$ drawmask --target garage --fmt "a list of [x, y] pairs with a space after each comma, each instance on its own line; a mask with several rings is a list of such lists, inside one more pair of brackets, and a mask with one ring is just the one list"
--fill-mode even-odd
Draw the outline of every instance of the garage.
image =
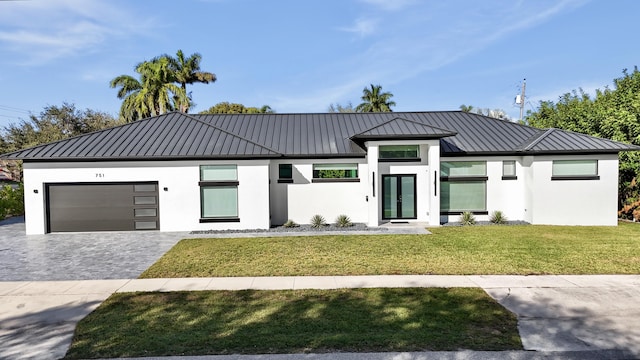
[[57, 183], [45, 184], [47, 217], [47, 232], [75, 232], [110, 231], [159, 230], [158, 187], [158, 182], [133, 182], [129, 183]]

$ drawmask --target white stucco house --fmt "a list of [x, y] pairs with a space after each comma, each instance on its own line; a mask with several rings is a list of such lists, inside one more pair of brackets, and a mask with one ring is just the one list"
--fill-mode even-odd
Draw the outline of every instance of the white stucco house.
[[388, 222], [419, 222], [434, 226], [457, 220], [461, 211], [472, 211], [478, 220], [486, 220], [492, 211], [500, 210], [511, 220], [521, 220], [534, 224], [617, 225], [618, 155], [619, 151], [636, 151], [639, 147], [557, 129], [541, 130], [511, 122], [459, 111], [437, 112], [295, 114], [245, 114], [193, 115], [174, 112], [113, 128], [4, 155], [6, 159], [24, 160], [26, 227], [27, 234], [72, 231], [146, 230], [177, 231], [224, 229], [264, 229], [291, 220], [304, 225], [317, 213], [331, 221], [339, 214], [348, 215], [353, 221], [375, 226]]

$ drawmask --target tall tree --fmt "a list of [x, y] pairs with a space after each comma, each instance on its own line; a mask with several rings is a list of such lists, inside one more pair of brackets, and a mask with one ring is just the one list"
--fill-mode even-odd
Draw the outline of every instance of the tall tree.
[[459, 108], [462, 112], [475, 113], [486, 116], [498, 119], [507, 120], [511, 121], [511, 119], [505, 111], [501, 109], [477, 108], [471, 105], [462, 104]]
[[[562, 95], [557, 102], [549, 101], [540, 101], [537, 111], [527, 113], [526, 122], [532, 126], [542, 128], [554, 127], [595, 136], [607, 138], [617, 141], [640, 145], [640, 72], [636, 67], [633, 72], [623, 71], [623, 76], [614, 80], [614, 87], [596, 91], [594, 98], [580, 89]], [[619, 202], [620, 206], [636, 201], [640, 202], [640, 152], [622, 152], [619, 156]]]
[[242, 104], [225, 102], [221, 102], [205, 110], [200, 112], [200, 114], [245, 114], [268, 113], [276, 113], [269, 105], [264, 105], [260, 108], [254, 107], [247, 107]]
[[189, 102], [181, 104], [179, 110], [183, 112], [187, 113], [192, 105], [191, 98], [191, 93], [186, 90], [186, 84], [202, 83], [207, 84], [210, 82], [215, 82], [217, 79], [215, 74], [209, 72], [201, 71], [200, 64], [202, 57], [200, 53], [194, 53], [185, 58], [185, 56], [182, 50], [178, 50], [175, 57], [166, 54], [159, 57], [162, 58], [166, 58], [169, 63], [169, 67], [172, 72], [176, 82], [180, 85], [184, 93], [188, 95]]
[[129, 122], [152, 116], [158, 115], [188, 106], [190, 101], [184, 89], [176, 85], [175, 72], [171, 69], [169, 59], [165, 57], [160, 57], [137, 64], [135, 70], [139, 75], [139, 79], [126, 75], [121, 75], [113, 79], [110, 83], [111, 88], [119, 87], [117, 95], [119, 99], [123, 99], [120, 112], [120, 117]]
[[[5, 153], [23, 149], [54, 141], [62, 140], [70, 137], [104, 129], [124, 123], [115, 119], [107, 113], [87, 109], [83, 110], [77, 109], [74, 104], [64, 103], [60, 106], [48, 106], [38, 115], [30, 115], [28, 120], [23, 120], [19, 123], [5, 126], [0, 137], [0, 153]], [[15, 180], [21, 178], [21, 168], [20, 163], [10, 161], [0, 164], [10, 170]]]
[[382, 88], [380, 85], [376, 85], [370, 84], [370, 88], [365, 87], [363, 90], [363, 94], [361, 98], [364, 101], [356, 107], [356, 112], [392, 112], [391, 107], [397, 104], [389, 99], [394, 95], [389, 92], [382, 92]]
[[351, 113], [356, 112], [356, 111], [351, 102], [349, 102], [345, 105], [342, 105], [338, 103], [334, 104], [330, 104], [327, 110], [330, 113]]

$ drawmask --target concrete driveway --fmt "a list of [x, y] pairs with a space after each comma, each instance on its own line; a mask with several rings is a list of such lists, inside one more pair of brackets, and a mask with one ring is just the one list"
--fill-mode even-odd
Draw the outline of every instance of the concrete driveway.
[[176, 233], [154, 232], [108, 232], [86, 233], [63, 233], [25, 236], [24, 218], [13, 218], [0, 222], [0, 281], [30, 281], [113, 279], [137, 278], [140, 274], [181, 239], [189, 237], [188, 232]]

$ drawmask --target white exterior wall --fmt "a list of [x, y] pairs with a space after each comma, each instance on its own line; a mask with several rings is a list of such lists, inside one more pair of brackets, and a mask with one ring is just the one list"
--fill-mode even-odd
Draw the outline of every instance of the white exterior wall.
[[[26, 227], [27, 234], [43, 234], [46, 230], [45, 183], [73, 183], [157, 181], [159, 188], [159, 215], [161, 231], [183, 231], [221, 229], [269, 229], [269, 160], [251, 160], [249, 161], [171, 161], [143, 162], [39, 163], [24, 163]], [[208, 223], [200, 223], [200, 208], [199, 165], [237, 164], [238, 176], [238, 209], [240, 222]]]
[[[428, 223], [432, 226], [439, 226], [439, 218], [440, 208], [439, 191], [434, 190], [435, 186], [439, 187], [439, 164], [440, 155], [439, 140], [403, 140], [401, 141], [372, 141], [366, 143], [368, 153], [367, 158], [369, 169], [369, 175], [368, 194], [370, 194], [369, 211], [369, 226], [376, 226], [390, 220], [383, 220], [382, 197], [382, 175], [416, 175], [416, 219], [402, 219], [402, 221]], [[386, 145], [420, 145], [420, 162], [380, 162], [378, 158], [379, 154], [379, 147]], [[373, 174], [375, 171], [375, 194], [373, 194], [374, 182]], [[438, 185], [434, 185], [435, 180]]]
[[[531, 167], [532, 184], [529, 186], [530, 194], [531, 223], [536, 224], [561, 225], [594, 225], [613, 226], [617, 225], [618, 164], [617, 154], [609, 155], [540, 156], [534, 157]], [[581, 159], [598, 159], [598, 170], [599, 180], [552, 180], [552, 160], [578, 160]]]
[[[510, 220], [525, 220], [525, 194], [524, 192], [526, 180], [525, 171], [523, 164], [522, 157], [507, 156], [509, 157], [488, 157], [484, 158], [474, 157], [449, 157], [440, 159], [441, 162], [472, 161], [486, 161], [487, 180], [486, 185], [486, 205], [487, 215], [476, 215], [476, 220], [481, 221], [488, 221], [491, 213], [494, 211], [501, 211]], [[515, 161], [516, 167], [516, 180], [502, 180], [503, 172], [503, 161]], [[452, 222], [459, 221], [459, 215], [444, 215], [440, 217], [442, 222]]]
[[[323, 216], [328, 223], [333, 223], [336, 217], [343, 214], [349, 216], [352, 222], [366, 223], [368, 219], [366, 195], [367, 164], [363, 164], [363, 159], [322, 159], [316, 160], [307, 159], [303, 160], [291, 160], [273, 161], [271, 167], [271, 224], [280, 225], [290, 219], [299, 224], [309, 224], [312, 216], [317, 215]], [[358, 172], [359, 182], [313, 182], [313, 164], [321, 164], [324, 163], [358, 163]], [[278, 164], [292, 164], [293, 183], [278, 183]]]
[[[618, 155], [600, 155], [531, 156], [517, 157], [489, 157], [485, 158], [471, 157], [442, 158], [441, 161], [487, 161], [487, 210], [489, 215], [476, 215], [476, 220], [487, 222], [492, 211], [501, 210], [509, 220], [521, 220], [534, 224], [563, 225], [617, 225]], [[553, 160], [572, 160], [575, 159], [597, 159], [600, 180], [551, 180]], [[516, 160], [516, 180], [502, 180], [502, 160]], [[442, 216], [440, 221], [447, 222], [459, 221], [459, 215]]]

